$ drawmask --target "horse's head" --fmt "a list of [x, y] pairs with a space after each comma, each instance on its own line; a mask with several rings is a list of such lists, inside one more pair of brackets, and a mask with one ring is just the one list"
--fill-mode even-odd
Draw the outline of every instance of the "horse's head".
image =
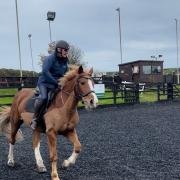
[[97, 96], [96, 95], [94, 91], [94, 85], [92, 77], [93, 70], [92, 68], [88, 70], [84, 70], [82, 66], [76, 67], [78, 66], [74, 66], [72, 67], [71, 67], [69, 72], [65, 74], [65, 76], [60, 80], [60, 84], [62, 88], [63, 91], [64, 89], [64, 92], [69, 92], [69, 93], [74, 91], [74, 96], [75, 94], [76, 99], [81, 100], [84, 104], [86, 109], [91, 109], [96, 107], [98, 102]]
[[94, 83], [92, 77], [93, 70], [92, 68], [89, 70], [84, 71], [82, 66], [81, 65], [78, 69], [78, 73], [77, 82], [75, 86], [75, 91], [76, 95], [80, 97], [81, 98], [83, 103], [84, 103], [86, 109], [91, 109], [96, 107], [98, 102], [98, 101], [97, 97], [94, 91]]

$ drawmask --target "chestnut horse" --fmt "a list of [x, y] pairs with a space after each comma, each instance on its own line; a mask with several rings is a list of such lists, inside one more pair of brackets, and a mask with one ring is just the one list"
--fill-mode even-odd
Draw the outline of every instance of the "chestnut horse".
[[[81, 145], [78, 138], [76, 131], [76, 126], [79, 120], [77, 109], [78, 102], [82, 100], [84, 104], [86, 109], [95, 108], [98, 101], [96, 95], [93, 90], [93, 82], [91, 77], [93, 72], [92, 68], [89, 70], [83, 70], [82, 66], [74, 66], [64, 77], [60, 79], [59, 84], [61, 86], [61, 90], [58, 91], [53, 101], [49, 106], [46, 112], [43, 117], [45, 123], [46, 129], [46, 133], [48, 141], [48, 145], [50, 154], [51, 168], [51, 176], [52, 180], [59, 180], [57, 169], [57, 135], [60, 134], [65, 136], [72, 142], [74, 146], [72, 154], [69, 158], [62, 163], [62, 167], [68, 167], [74, 164], [81, 150]], [[30, 127], [30, 123], [33, 115], [33, 113], [26, 112], [25, 108], [27, 103], [28, 99], [32, 97], [34, 94], [33, 90], [27, 89], [23, 89], [17, 93], [15, 97], [12, 105], [10, 109], [5, 109], [1, 112], [0, 121], [0, 132], [9, 133], [9, 149], [8, 160], [7, 164], [10, 166], [14, 166], [13, 150], [16, 139], [20, 139], [22, 136], [21, 132], [19, 129], [23, 122]], [[39, 150], [40, 146], [40, 138], [41, 130], [37, 127], [33, 132], [33, 148], [35, 156], [36, 162], [37, 167], [39, 172], [46, 172], [46, 168], [44, 164]]]

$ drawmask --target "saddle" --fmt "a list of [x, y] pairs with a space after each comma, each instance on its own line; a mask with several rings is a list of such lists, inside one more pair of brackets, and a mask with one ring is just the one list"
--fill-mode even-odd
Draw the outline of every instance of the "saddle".
[[[35, 105], [36, 99], [38, 99], [40, 95], [39, 91], [36, 91], [32, 97], [31, 96], [27, 102], [25, 109], [27, 112], [34, 113], [35, 111]], [[48, 94], [48, 98], [46, 104], [45, 103], [44, 107], [48, 108], [49, 106], [53, 100], [55, 95], [56, 95], [56, 91], [52, 90], [53, 91], [49, 91]]]
[[[45, 126], [44, 119], [43, 117], [51, 103], [52, 103], [54, 99], [57, 94], [57, 90], [52, 90], [48, 92], [48, 98], [45, 104], [42, 105], [38, 114], [38, 120], [37, 125], [41, 130], [45, 132], [46, 128]], [[25, 108], [26, 112], [35, 113], [35, 105], [36, 101], [39, 97], [40, 95], [39, 91], [36, 90], [33, 96], [29, 98], [26, 104]]]

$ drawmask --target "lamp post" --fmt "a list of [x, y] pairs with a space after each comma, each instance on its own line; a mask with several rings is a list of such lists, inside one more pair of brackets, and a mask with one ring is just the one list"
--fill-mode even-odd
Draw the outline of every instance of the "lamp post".
[[164, 56], [162, 55], [158, 55], [159, 60], [162, 60], [160, 59]]
[[34, 78], [34, 64], [32, 52], [32, 46], [31, 39], [32, 35], [30, 34], [28, 34], [29, 42], [30, 48], [30, 52], [32, 65], [32, 72]]
[[[152, 57], [150, 58], [157, 60], [155, 61], [160, 60], [161, 57], [162, 59], [163, 55], [159, 55], [157, 56], [153, 55], [149, 57]], [[158, 60], [158, 58], [159, 58], [159, 59]]]
[[120, 50], [121, 63], [122, 65], [122, 49], [121, 36], [121, 25], [120, 12], [120, 8], [117, 8], [116, 11], [118, 12], [119, 22], [119, 36]]
[[151, 58], [157, 60], [157, 57], [153, 55], [152, 57], [151, 55]]
[[179, 85], [179, 60], [178, 47], [179, 46], [178, 39], [178, 29], [177, 31], [178, 27], [178, 21], [179, 20], [175, 19], [176, 27], [176, 39], [177, 53], [177, 82]]
[[16, 16], [17, 30], [18, 44], [19, 58], [20, 72], [20, 76], [21, 88], [23, 86], [22, 77], [22, 70], [21, 55], [21, 51], [20, 40], [19, 27], [18, 12], [17, 0], [15, 0], [16, 12]]
[[51, 27], [50, 22], [53, 21], [54, 21], [56, 13], [57, 12], [53, 12], [49, 11], [47, 13], [47, 19], [49, 22], [49, 26], [50, 40], [50, 44], [52, 42], [51, 31]]

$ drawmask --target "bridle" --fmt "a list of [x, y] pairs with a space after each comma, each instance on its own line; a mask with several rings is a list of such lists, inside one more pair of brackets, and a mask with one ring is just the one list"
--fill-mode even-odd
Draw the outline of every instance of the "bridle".
[[76, 84], [74, 88], [75, 96], [78, 100], [83, 100], [81, 99], [87, 96], [91, 93], [95, 93], [95, 91], [91, 90], [86, 93], [85, 92], [84, 94], [79, 92], [81, 91], [79, 85], [80, 81], [78, 80], [85, 78], [83, 79], [91, 80], [93, 84], [93, 79], [91, 77], [85, 76], [80, 76], [77, 80], [78, 83]]
[[[75, 86], [74, 87], [74, 94], [75, 92], [74, 96], [77, 100], [81, 100], [85, 97], [89, 95], [91, 93], [95, 93], [95, 91], [91, 90], [86, 93], [84, 93], [84, 94], [79, 92], [81, 91], [79, 85], [80, 81], [79, 80], [83, 78], [89, 80], [91, 80], [94, 85], [93, 79], [91, 77], [85, 76], [80, 76], [77, 80], [77, 82]], [[72, 94], [71, 93], [71, 92], [64, 91], [63, 89], [59, 90], [61, 91], [61, 99], [64, 105], [64, 101], [62, 96], [62, 92], [68, 95]]]

